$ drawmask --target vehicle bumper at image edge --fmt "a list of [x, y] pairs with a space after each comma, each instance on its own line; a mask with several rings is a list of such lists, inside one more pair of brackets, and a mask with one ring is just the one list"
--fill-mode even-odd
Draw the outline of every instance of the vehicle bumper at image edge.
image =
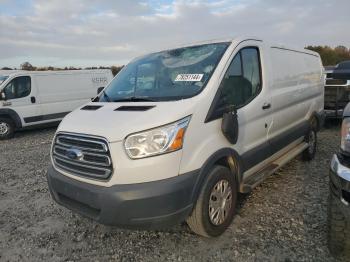
[[350, 168], [342, 164], [337, 155], [338, 154], [334, 154], [331, 162], [330, 175], [330, 193], [334, 195], [339, 200], [339, 204], [344, 207], [341, 209], [344, 214], [350, 218]]

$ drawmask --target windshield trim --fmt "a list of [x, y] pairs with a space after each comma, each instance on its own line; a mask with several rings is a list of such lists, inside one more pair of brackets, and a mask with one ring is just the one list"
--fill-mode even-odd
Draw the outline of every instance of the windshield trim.
[[0, 87], [5, 81], [6, 83], [6, 80], [10, 77], [5, 75], [0, 75]]
[[[211, 79], [223, 57], [232, 43], [232, 42], [228, 41], [224, 41], [222, 42], [216, 42], [204, 44], [192, 45], [174, 48], [175, 49], [168, 49], [157, 52], [147, 54], [143, 56], [135, 58], [136, 59], [131, 60], [128, 64], [132, 63], [149, 55], [152, 55], [168, 51], [175, 50], [181, 48], [194, 47], [198, 47], [208, 45], [220, 44], [224, 44], [227, 45], [223, 48], [222, 53], [218, 58], [218, 62], [215, 65], [208, 79], [201, 88], [201, 89], [194, 93], [190, 95], [184, 96], [167, 96], [159, 97], [131, 96], [135, 99], [133, 100], [142, 99], [148, 99], [153, 101], [138, 101], [126, 100], [121, 102], [131, 102], [136, 103], [143, 102], [141, 103], [148, 102], [162, 102], [177, 101], [185, 99], [189, 99], [198, 95], [204, 90]], [[98, 97], [98, 100], [92, 102], [103, 102], [108, 103], [115, 102], [115, 100], [111, 100], [111, 102], [107, 101], [101, 101], [99, 100], [101, 96], [104, 96], [104, 94], [100, 94]], [[124, 70], [126, 70], [127, 66], [124, 66], [118, 74], [122, 72]], [[109, 87], [107, 86], [106, 86], [105, 90]], [[117, 104], [120, 101], [116, 101]], [[131, 97], [126, 97], [126, 98], [130, 98]], [[118, 100], [120, 99], [115, 99]]]

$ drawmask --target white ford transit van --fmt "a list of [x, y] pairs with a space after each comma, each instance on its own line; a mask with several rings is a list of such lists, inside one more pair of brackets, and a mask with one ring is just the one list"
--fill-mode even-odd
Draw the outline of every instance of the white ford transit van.
[[323, 71], [320, 56], [312, 51], [292, 49], [267, 43], [259, 39], [236, 38], [230, 40], [210, 42], [177, 48], [143, 56], [132, 61], [123, 69], [94, 101], [76, 110], [64, 118], [57, 131], [52, 146], [52, 166], [48, 171], [48, 184], [53, 197], [59, 204], [104, 224], [135, 228], [164, 228], [186, 220], [192, 231], [208, 237], [221, 235], [230, 224], [234, 216], [238, 192], [249, 192], [264, 179], [297, 155], [302, 154], [304, 159], [310, 160], [315, 156], [317, 133], [323, 120]]
[[83, 70], [61, 71], [17, 71], [7, 70], [5, 71], [0, 71], [0, 140], [10, 138], [13, 136], [15, 130], [25, 127], [52, 122], [60, 120], [67, 114], [96, 96], [98, 88], [103, 88], [112, 80], [113, 76], [111, 70]]

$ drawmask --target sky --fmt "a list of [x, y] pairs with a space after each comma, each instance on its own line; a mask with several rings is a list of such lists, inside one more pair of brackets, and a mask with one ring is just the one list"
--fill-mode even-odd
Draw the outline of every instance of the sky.
[[139, 55], [188, 43], [245, 35], [259, 37], [266, 40], [297, 47], [304, 47], [308, 45], [328, 45], [333, 46], [342, 45], [350, 47], [350, 14], [350, 0], [221, 0], [217, 1], [207, 0], [186, 1], [182, 0], [155, 0], [145, 1], [131, 0], [127, 1], [111, 0], [0, 0], [0, 67], [6, 66], [19, 68], [20, 64], [27, 61], [36, 66], [52, 66], [56, 67], [73, 66], [80, 67], [122, 65]]

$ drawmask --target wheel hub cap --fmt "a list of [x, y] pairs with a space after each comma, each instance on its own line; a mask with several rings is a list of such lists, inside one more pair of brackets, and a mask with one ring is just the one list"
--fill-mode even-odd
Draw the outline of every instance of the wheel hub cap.
[[9, 132], [9, 128], [10, 128], [8, 124], [4, 122], [0, 122], [0, 135], [5, 135]]
[[209, 217], [212, 224], [216, 225], [220, 225], [225, 222], [225, 221], [229, 214], [232, 206], [232, 190], [227, 180], [221, 180], [215, 184], [210, 195], [209, 202]]

